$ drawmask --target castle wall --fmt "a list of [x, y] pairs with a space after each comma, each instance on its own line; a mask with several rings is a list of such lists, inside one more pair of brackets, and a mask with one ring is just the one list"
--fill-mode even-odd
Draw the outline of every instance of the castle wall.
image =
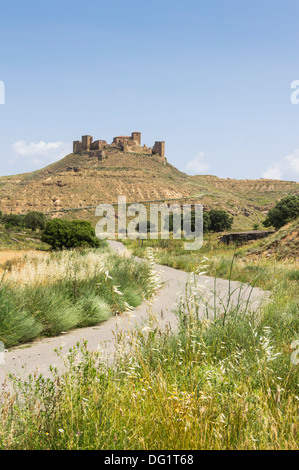
[[139, 132], [133, 132], [131, 137], [132, 139], [136, 144], [140, 146], [141, 144], [141, 133]]
[[119, 146], [124, 145], [129, 143], [127, 142], [129, 142], [131, 138], [128, 136], [118, 136], [113, 139], [113, 144], [117, 145], [115, 146]]
[[111, 146], [107, 144], [106, 140], [98, 140], [93, 142], [93, 137], [89, 135], [82, 136], [82, 141], [73, 141], [73, 153], [79, 153], [85, 151], [89, 152], [92, 155], [99, 157], [99, 159], [106, 158], [105, 154], [104, 149], [111, 147], [116, 147], [121, 150], [125, 152], [134, 153], [141, 153], [149, 155], [154, 155], [160, 158], [160, 157], [166, 161], [165, 154], [165, 141], [156, 141], [152, 148], [145, 145], [141, 147], [141, 132], [133, 132], [131, 136], [120, 136], [114, 137]]
[[74, 141], [73, 144], [73, 153], [80, 153], [83, 149], [81, 141]]
[[90, 150], [90, 147], [92, 143], [93, 139], [93, 137], [89, 135], [85, 135], [87, 136], [82, 136], [82, 144], [83, 150]]
[[90, 150], [102, 150], [107, 144], [107, 142], [103, 140], [98, 140], [96, 141], [91, 143], [90, 146]]

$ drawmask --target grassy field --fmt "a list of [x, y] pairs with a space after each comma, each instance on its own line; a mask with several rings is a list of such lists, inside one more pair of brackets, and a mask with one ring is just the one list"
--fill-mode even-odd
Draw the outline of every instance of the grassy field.
[[[6, 229], [4, 225], [0, 223], [0, 247], [1, 251], [6, 250], [11, 250], [15, 251], [24, 250], [48, 250], [49, 246], [41, 242], [41, 235], [39, 231], [32, 231], [28, 229]], [[0, 257], [0, 265], [2, 263]]]
[[[155, 242], [154, 252], [159, 262], [197, 272], [195, 279], [189, 286], [189, 295], [185, 304], [178, 305], [177, 312], [180, 322], [179, 332], [174, 333], [169, 329], [161, 333], [153, 318], [147, 329], [133, 332], [126, 345], [120, 337], [116, 364], [108, 366], [98, 353], [89, 353], [86, 344], [79, 344], [67, 358], [67, 370], [62, 377], [54, 368], [52, 380], [36, 377], [25, 382], [13, 377], [15, 390], [14, 394], [4, 390], [0, 419], [0, 447], [4, 449], [170, 449], [299, 449], [298, 422], [299, 388], [299, 367], [290, 358], [295, 356], [290, 344], [299, 338], [298, 291], [299, 268], [297, 260], [278, 260], [265, 257], [258, 259], [248, 257], [248, 247], [233, 248], [219, 245], [214, 235], [206, 240], [200, 254], [184, 253], [182, 247], [166, 241]], [[218, 276], [245, 281], [271, 291], [271, 300], [261, 312], [249, 311], [246, 316], [238, 314], [236, 309], [214, 320], [201, 320], [197, 315], [201, 300], [201, 271]], [[113, 262], [109, 272], [118, 286], [127, 274], [113, 270]], [[130, 243], [131, 249], [138, 255], [145, 255], [146, 244]]]
[[[112, 315], [122, 313], [130, 306], [135, 307], [141, 303], [144, 298], [151, 295], [151, 289], [148, 281], [150, 273], [149, 265], [142, 263], [138, 263], [132, 258], [122, 257], [108, 251], [107, 246], [103, 245], [102, 249], [90, 249], [55, 252], [29, 251], [15, 252], [9, 252], [12, 256], [2, 266], [3, 273], [0, 288], [0, 338], [7, 348], [45, 336], [54, 336], [70, 329], [94, 325], [106, 320]], [[113, 276], [113, 280], [106, 276], [108, 270]], [[119, 293], [118, 288], [122, 288], [122, 294]], [[4, 252], [7, 258], [8, 252]]]
[[228, 279], [252, 283], [264, 289], [272, 289], [293, 271], [297, 271], [299, 265], [298, 260], [299, 255], [298, 236], [298, 221], [287, 225], [271, 236], [262, 240], [251, 242], [244, 245], [233, 244], [229, 245], [220, 242], [221, 233], [209, 233], [205, 234], [202, 248], [197, 251], [186, 251], [184, 247], [185, 241], [181, 240], [123, 240], [126, 246], [135, 256], [144, 257], [148, 247], [152, 247], [157, 263], [190, 272], [195, 271], [204, 258], [208, 258], [206, 270], [208, 275]]

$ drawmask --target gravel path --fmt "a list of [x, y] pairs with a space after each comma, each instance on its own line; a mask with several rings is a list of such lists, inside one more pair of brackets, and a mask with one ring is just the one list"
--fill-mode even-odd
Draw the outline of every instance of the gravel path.
[[[112, 357], [115, 350], [115, 331], [122, 331], [142, 325], [149, 317], [149, 305], [146, 301], [136, 309], [130, 319], [126, 316], [112, 317], [107, 321], [97, 326], [73, 330], [58, 337], [43, 339], [20, 347], [14, 348], [5, 353], [5, 364], [0, 364], [0, 381], [2, 385], [7, 374], [12, 373], [24, 378], [37, 371], [47, 377], [51, 376], [49, 366], [54, 365], [62, 369], [63, 363], [54, 350], [61, 348], [62, 356], [66, 355], [70, 348], [74, 347], [77, 343], [86, 340], [90, 350], [100, 349], [104, 350], [104, 354]], [[151, 311], [157, 315], [161, 328], [170, 323], [172, 329], [176, 329], [177, 321], [176, 315], [172, 312], [175, 308], [179, 293], [183, 291], [190, 275], [185, 272], [164, 266], [157, 266], [161, 273], [164, 284], [151, 303]], [[232, 295], [232, 302], [236, 302], [239, 296], [240, 290], [238, 289], [239, 283], [225, 280], [217, 279], [216, 284], [217, 297], [226, 303], [230, 293], [237, 289]], [[250, 298], [251, 305], [256, 309], [265, 298], [265, 293], [261, 289], [248, 287], [242, 289], [241, 298], [245, 303]], [[214, 305], [215, 278], [203, 276], [201, 280], [205, 296]], [[110, 247], [120, 253], [126, 250], [122, 243], [115, 241], [109, 241]]]

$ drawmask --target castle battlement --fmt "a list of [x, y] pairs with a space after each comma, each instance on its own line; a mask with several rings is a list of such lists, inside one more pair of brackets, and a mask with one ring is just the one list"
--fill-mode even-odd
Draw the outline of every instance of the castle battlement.
[[117, 149], [124, 152], [141, 153], [158, 156], [165, 160], [166, 160], [165, 153], [165, 141], [156, 141], [153, 147], [148, 147], [145, 145], [141, 146], [141, 132], [132, 132], [131, 136], [120, 136], [114, 137], [112, 143], [108, 145], [105, 140], [99, 140], [93, 141], [93, 137], [89, 135], [82, 136], [82, 141], [73, 141], [73, 153], [92, 152], [101, 159], [105, 154], [105, 149]]

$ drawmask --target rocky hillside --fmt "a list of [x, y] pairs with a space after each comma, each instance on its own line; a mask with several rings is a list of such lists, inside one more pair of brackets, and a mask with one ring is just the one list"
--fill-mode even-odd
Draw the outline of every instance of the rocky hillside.
[[283, 227], [274, 234], [268, 238], [264, 240], [256, 247], [250, 253], [254, 256], [258, 256], [262, 255], [273, 258], [282, 259], [290, 259], [299, 260], [299, 220], [294, 221]]
[[[251, 229], [254, 223], [261, 223], [270, 207], [287, 194], [299, 193], [299, 183], [268, 180], [245, 180], [221, 179], [214, 176], [189, 176], [181, 172], [171, 165], [156, 158], [138, 154], [126, 153], [109, 150], [106, 159], [99, 161], [97, 157], [81, 154], [70, 154], [61, 160], [40, 170], [29, 173], [0, 178], [0, 210], [4, 213], [14, 212], [23, 213], [29, 210], [54, 211], [52, 217], [77, 217], [94, 220], [94, 208], [82, 209], [89, 206], [95, 206], [100, 203], [116, 203], [118, 195], [126, 196], [128, 201], [137, 201], [167, 199], [194, 196], [204, 193], [209, 194], [191, 202], [202, 202], [207, 209], [222, 208], [234, 215], [234, 229]], [[81, 209], [80, 211], [62, 212], [67, 209]]]

